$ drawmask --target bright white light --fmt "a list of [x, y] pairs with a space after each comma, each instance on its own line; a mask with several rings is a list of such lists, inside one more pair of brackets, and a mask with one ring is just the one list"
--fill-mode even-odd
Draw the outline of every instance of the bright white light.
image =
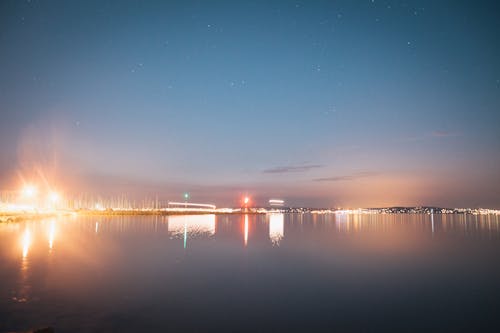
[[248, 204], [250, 200], [249, 197], [245, 197], [244, 200], [244, 204]]
[[201, 204], [195, 203], [177, 202], [168, 202], [168, 205], [171, 206], [171, 205], [185, 207], [201, 207], [213, 209], [216, 209], [216, 206], [211, 204]]
[[27, 185], [23, 188], [22, 192], [24, 197], [30, 198], [34, 197], [37, 193], [37, 188], [32, 185]]
[[56, 192], [51, 192], [49, 195], [49, 200], [50, 198], [51, 203], [55, 203], [59, 202], [60, 198], [59, 194]]
[[269, 202], [270, 206], [283, 206], [284, 204], [284, 200], [278, 199], [270, 199]]

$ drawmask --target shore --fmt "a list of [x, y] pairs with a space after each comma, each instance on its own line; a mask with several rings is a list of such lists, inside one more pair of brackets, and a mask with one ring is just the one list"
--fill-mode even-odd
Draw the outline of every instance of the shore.
[[73, 210], [75, 211], [65, 210], [67, 211], [43, 212], [0, 212], [0, 223], [15, 222], [20, 222], [24, 221], [75, 215], [84, 216], [159, 216], [182, 215], [204, 215], [209, 214], [222, 215], [245, 214], [264, 214], [265, 212], [252, 210], [246, 211], [237, 210], [233, 211], [221, 211], [213, 210], [215, 211], [203, 210], [196, 211], [186, 210], [174, 210], [170, 211], [162, 210]]

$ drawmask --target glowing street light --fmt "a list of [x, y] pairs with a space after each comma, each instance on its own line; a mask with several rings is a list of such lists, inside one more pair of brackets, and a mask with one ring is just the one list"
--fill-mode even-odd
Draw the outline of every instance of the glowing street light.
[[56, 192], [51, 192], [49, 195], [49, 199], [52, 204], [55, 204], [59, 202], [60, 198], [59, 194]]
[[32, 185], [27, 185], [23, 188], [22, 192], [23, 196], [27, 198], [33, 198], [37, 193], [37, 188]]
[[185, 192], [187, 193], [184, 193], [184, 199], [187, 201], [189, 198], [189, 193]]
[[248, 205], [248, 204], [250, 200], [250, 199], [247, 195], [244, 199], [244, 204], [247, 205]]

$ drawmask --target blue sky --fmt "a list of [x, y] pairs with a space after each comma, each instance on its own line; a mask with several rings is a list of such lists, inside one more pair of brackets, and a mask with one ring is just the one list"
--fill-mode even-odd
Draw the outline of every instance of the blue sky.
[[156, 194], [172, 199], [189, 190], [194, 198], [232, 205], [242, 193], [249, 193], [260, 201], [279, 195], [292, 204], [318, 206], [431, 205], [500, 207], [500, 137], [498, 129], [500, 114], [500, 54], [496, 2], [418, 1], [260, 1], [256, 2], [150, 1], [4, 1], [0, 6], [0, 109], [1, 187], [10, 188], [21, 178], [46, 177], [69, 193], [85, 192], [109, 194], [124, 193], [137, 197]]

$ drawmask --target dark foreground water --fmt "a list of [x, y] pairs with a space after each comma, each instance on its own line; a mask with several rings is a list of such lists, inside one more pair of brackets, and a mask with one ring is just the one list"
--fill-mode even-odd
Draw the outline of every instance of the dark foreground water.
[[294, 215], [266, 215], [139, 217], [119, 217], [105, 218], [73, 217], [16, 224], [0, 224], [0, 331], [15, 331], [51, 326], [58, 332], [273, 332], [281, 331], [314, 332], [500, 332], [500, 220], [498, 216], [393, 215], [347, 216], [298, 214]]

